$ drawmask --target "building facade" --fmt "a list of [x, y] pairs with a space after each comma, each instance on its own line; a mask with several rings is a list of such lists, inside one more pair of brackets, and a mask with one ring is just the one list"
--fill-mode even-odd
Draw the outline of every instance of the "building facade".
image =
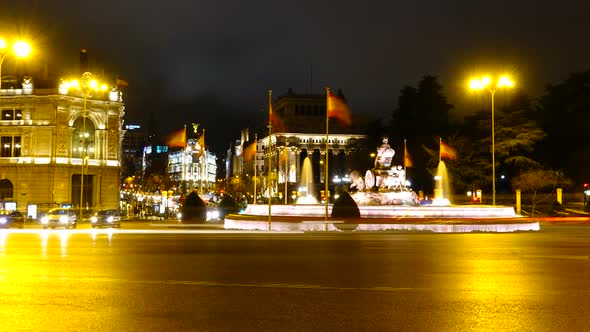
[[16, 85], [2, 84], [0, 107], [2, 114], [0, 129], [1, 152], [0, 157], [0, 200], [16, 204], [17, 209], [34, 218], [45, 209], [62, 204], [88, 208], [117, 208], [119, 199], [119, 185], [121, 161], [121, 146], [124, 133], [122, 126], [125, 109], [121, 92], [115, 87], [104, 87], [103, 91], [81, 92], [65, 81], [56, 82], [53, 88], [35, 89], [34, 78], [26, 77]]
[[[345, 128], [335, 121], [329, 121], [329, 134], [326, 145], [326, 95], [295, 94], [290, 89], [287, 94], [279, 97], [273, 104], [273, 111], [277, 113], [283, 124], [282, 130], [274, 132], [270, 138], [267, 130], [259, 130], [257, 134], [258, 139], [254, 140], [251, 134], [245, 137], [242, 131], [241, 145], [235, 144], [232, 163], [241, 163], [241, 167], [233, 166], [234, 171], [239, 170], [242, 177], [248, 180], [247, 188], [249, 193], [256, 187], [256, 197], [268, 197], [269, 188], [272, 197], [278, 197], [281, 202], [292, 203], [296, 198], [302, 174], [302, 166], [305, 159], [309, 157], [315, 186], [314, 193], [319, 198], [325, 184], [325, 167], [326, 151], [328, 155], [328, 182], [331, 191], [336, 185], [347, 181], [350, 171], [358, 168], [363, 170], [369, 156], [365, 156], [367, 135], [355, 133], [356, 128]], [[257, 145], [255, 158], [244, 158], [243, 153], [254, 141]]]
[[180, 150], [168, 153], [168, 174], [172, 182], [179, 184], [180, 192], [187, 193], [195, 189], [202, 193], [206, 193], [212, 190], [216, 183], [217, 161], [215, 154], [207, 150], [199, 144], [198, 140], [189, 139], [186, 147]]

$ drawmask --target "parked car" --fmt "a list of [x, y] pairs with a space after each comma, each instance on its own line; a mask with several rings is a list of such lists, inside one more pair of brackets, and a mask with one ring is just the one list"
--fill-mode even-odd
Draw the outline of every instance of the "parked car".
[[43, 229], [50, 228], [62, 227], [69, 228], [77, 228], [77, 214], [75, 210], [67, 208], [55, 208], [48, 211], [46, 215], [41, 218], [41, 222]]
[[91, 218], [90, 220], [93, 228], [100, 227], [113, 227], [120, 228], [121, 216], [118, 210], [111, 209], [98, 210]]
[[0, 228], [6, 228], [13, 227], [24, 228], [25, 219], [24, 215], [20, 212], [15, 210], [16, 211], [8, 211], [2, 210], [4, 211], [0, 211]]

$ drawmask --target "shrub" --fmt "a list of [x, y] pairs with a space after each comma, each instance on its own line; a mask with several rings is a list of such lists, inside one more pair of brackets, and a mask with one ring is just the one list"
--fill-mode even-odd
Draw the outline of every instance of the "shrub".
[[335, 201], [332, 210], [331, 216], [337, 218], [360, 218], [360, 211], [357, 204], [351, 196], [346, 191], [340, 190], [337, 192], [339, 196]]
[[207, 210], [205, 202], [199, 197], [198, 193], [193, 191], [187, 197], [181, 209], [183, 222], [188, 222], [192, 221], [197, 222], [205, 222], [207, 217]]
[[218, 205], [219, 212], [220, 214], [220, 218], [223, 219], [227, 214], [236, 213], [240, 210], [237, 203], [233, 197], [229, 195], [225, 195], [221, 200]]

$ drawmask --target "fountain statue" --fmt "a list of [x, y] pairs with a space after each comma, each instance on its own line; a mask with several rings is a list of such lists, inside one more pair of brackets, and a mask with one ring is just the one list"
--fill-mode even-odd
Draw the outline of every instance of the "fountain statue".
[[350, 188], [354, 191], [351, 195], [357, 204], [362, 205], [418, 205], [417, 194], [406, 185], [405, 169], [400, 165], [392, 166], [392, 162], [395, 152], [388, 143], [388, 138], [383, 136], [382, 145], [377, 148], [377, 152], [374, 163], [374, 168], [366, 171], [364, 179], [358, 171], [352, 171], [349, 177], [351, 180]]

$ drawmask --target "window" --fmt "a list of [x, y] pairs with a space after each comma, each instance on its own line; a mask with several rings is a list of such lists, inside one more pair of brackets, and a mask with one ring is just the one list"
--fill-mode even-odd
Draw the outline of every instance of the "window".
[[74, 130], [72, 145], [73, 149], [72, 156], [75, 157], [80, 158], [83, 156], [88, 158], [93, 159], [95, 155], [95, 137], [94, 135], [95, 131], [95, 127], [93, 122], [89, 117], [85, 120], [81, 117], [75, 121], [73, 126]]
[[21, 153], [21, 136], [0, 136], [0, 157], [20, 157]]
[[2, 120], [21, 120], [22, 118], [22, 110], [18, 109], [15, 110], [13, 109], [9, 110], [2, 110]]

